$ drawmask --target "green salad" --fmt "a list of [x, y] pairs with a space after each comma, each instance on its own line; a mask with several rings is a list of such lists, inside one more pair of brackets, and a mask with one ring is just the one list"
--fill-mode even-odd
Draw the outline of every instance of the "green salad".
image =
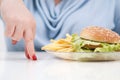
[[109, 43], [99, 42], [87, 40], [80, 38], [80, 36], [76, 34], [74, 34], [72, 35], [72, 39], [71, 43], [74, 50], [74, 52], [113, 52], [120, 51], [120, 43], [115, 43], [113, 44]]

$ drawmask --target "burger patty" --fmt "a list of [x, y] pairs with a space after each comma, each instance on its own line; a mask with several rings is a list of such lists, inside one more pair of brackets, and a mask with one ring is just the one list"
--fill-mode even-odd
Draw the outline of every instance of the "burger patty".
[[97, 45], [85, 44], [87, 45], [83, 46], [83, 48], [92, 49], [99, 48], [97, 47], [102, 47], [102, 45]]

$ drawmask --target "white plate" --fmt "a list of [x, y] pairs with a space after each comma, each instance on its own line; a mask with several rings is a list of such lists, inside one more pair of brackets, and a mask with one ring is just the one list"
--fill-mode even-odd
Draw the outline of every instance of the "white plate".
[[72, 60], [83, 61], [105, 61], [116, 60], [120, 60], [120, 52], [116, 52], [102, 53], [85, 53], [71, 52], [57, 52], [51, 51], [47, 51], [47, 52], [52, 54], [56, 56], [57, 57], [64, 59]]

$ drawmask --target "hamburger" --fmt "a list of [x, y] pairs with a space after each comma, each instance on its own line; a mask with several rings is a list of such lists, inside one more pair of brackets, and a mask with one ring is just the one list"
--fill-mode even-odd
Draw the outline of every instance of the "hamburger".
[[73, 34], [72, 37], [72, 46], [74, 50], [74, 52], [115, 52], [120, 51], [120, 38], [119, 34], [118, 34], [115, 32], [106, 28], [95, 26], [89, 26], [91, 27], [87, 27], [82, 30], [80, 34], [80, 36], [76, 34]]

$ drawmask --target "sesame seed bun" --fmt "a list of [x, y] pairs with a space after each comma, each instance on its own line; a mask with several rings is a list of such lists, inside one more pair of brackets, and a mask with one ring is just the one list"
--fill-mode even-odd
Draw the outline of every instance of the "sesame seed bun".
[[81, 38], [89, 40], [101, 42], [112, 43], [120, 43], [120, 38], [119, 34], [118, 34], [115, 32], [106, 28], [95, 26], [90, 26], [85, 28], [81, 31], [80, 36]]

